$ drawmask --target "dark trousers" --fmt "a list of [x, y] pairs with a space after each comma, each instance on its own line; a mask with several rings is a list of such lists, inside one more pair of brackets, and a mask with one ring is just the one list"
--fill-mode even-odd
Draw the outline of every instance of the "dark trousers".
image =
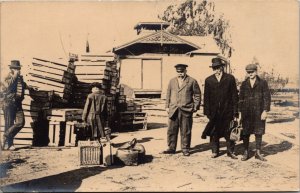
[[[262, 135], [255, 134], [256, 148], [256, 150], [261, 150], [262, 142]], [[249, 141], [250, 135], [244, 135], [243, 138], [243, 143], [244, 149], [248, 151], [249, 149]]]
[[[220, 141], [220, 137], [216, 135], [214, 135], [210, 137], [210, 141], [212, 149], [212, 153], [219, 153], [220, 144], [219, 139]], [[227, 149], [227, 153], [232, 153], [234, 152], [235, 142], [231, 140], [230, 139], [230, 133], [226, 133], [225, 136]]]
[[15, 106], [13, 105], [8, 107], [4, 109], [5, 126], [5, 130], [4, 137], [6, 138], [6, 142], [7, 142], [9, 146], [13, 145], [13, 140], [14, 138], [17, 134], [23, 127], [25, 123], [24, 113], [21, 104]]
[[183, 115], [183, 112], [179, 109], [178, 109], [171, 118], [170, 117], [168, 122], [169, 124], [167, 134], [167, 141], [169, 149], [174, 150], [176, 150], [178, 134], [180, 127], [181, 143], [181, 147], [182, 151], [189, 151], [191, 143], [191, 134], [193, 119], [192, 120], [192, 115], [187, 117], [188, 116]]

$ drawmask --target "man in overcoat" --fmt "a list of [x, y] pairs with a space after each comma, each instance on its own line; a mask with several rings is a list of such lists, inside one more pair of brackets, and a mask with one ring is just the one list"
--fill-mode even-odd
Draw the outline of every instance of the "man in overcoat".
[[92, 135], [91, 138], [93, 140], [98, 140], [103, 137], [106, 137], [104, 130], [107, 125], [107, 115], [108, 117], [107, 110], [107, 98], [101, 91], [101, 84], [96, 82], [95, 82], [91, 84], [92, 89], [92, 93], [88, 95], [84, 108], [82, 116], [82, 120], [91, 126]]
[[243, 130], [242, 132], [244, 149], [245, 147], [243, 158], [242, 156], [242, 161], [246, 161], [249, 157], [249, 138], [251, 134], [255, 134], [256, 147], [256, 151], [255, 158], [263, 161], [267, 161], [261, 154], [262, 136], [265, 132], [265, 128], [267, 113], [270, 109], [271, 99], [268, 83], [257, 75], [257, 66], [254, 64], [250, 64], [246, 66], [246, 71], [249, 77], [244, 81], [242, 83], [240, 89], [239, 105], [239, 109], [241, 113], [241, 118]]
[[21, 74], [21, 66], [19, 60], [11, 60], [10, 71], [4, 80], [2, 90], [4, 94], [4, 98], [3, 107], [5, 123], [5, 131], [3, 135], [3, 145], [2, 150], [14, 150], [15, 148], [13, 142], [14, 138], [17, 134], [23, 127], [25, 123], [24, 112], [23, 113], [22, 103], [24, 96], [25, 89], [34, 90], [31, 86], [29, 86], [25, 83]]
[[230, 123], [233, 119], [238, 117], [238, 95], [236, 83], [235, 78], [233, 75], [225, 73], [224, 68], [225, 62], [219, 58], [212, 58], [212, 67], [214, 74], [206, 78], [205, 82], [204, 99], [204, 114], [208, 117], [209, 121], [202, 135], [202, 138], [206, 138], [206, 136], [210, 136], [210, 141], [212, 149], [212, 158], [218, 157], [219, 153], [219, 139], [225, 136], [227, 147], [227, 155], [233, 159], [238, 159], [234, 154], [234, 149], [235, 143], [230, 140]]
[[193, 113], [200, 109], [201, 93], [199, 85], [195, 79], [187, 75], [187, 69], [188, 65], [184, 64], [177, 64], [175, 66], [177, 73], [177, 77], [170, 80], [167, 91], [166, 102], [166, 110], [168, 113], [168, 126], [167, 137], [168, 149], [162, 153], [166, 154], [174, 154], [176, 150], [178, 132], [180, 127], [181, 142], [181, 146], [182, 152], [184, 156], [189, 156], [190, 152], [191, 136], [193, 119], [192, 118]]

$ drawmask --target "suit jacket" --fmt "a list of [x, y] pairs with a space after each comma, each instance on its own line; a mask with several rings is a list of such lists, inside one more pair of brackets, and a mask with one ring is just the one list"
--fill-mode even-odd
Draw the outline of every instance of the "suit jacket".
[[232, 120], [234, 114], [238, 113], [238, 95], [236, 83], [234, 76], [231, 75], [224, 72], [219, 83], [214, 74], [205, 79], [204, 101], [204, 113], [209, 119], [213, 119], [218, 112], [219, 117], [224, 120]]
[[[30, 89], [30, 87], [24, 82], [23, 77], [24, 76], [20, 75], [14, 78], [12, 73], [10, 72], [5, 78], [3, 83], [3, 87], [2, 89], [6, 96], [8, 96], [12, 98], [14, 98], [14, 100], [18, 100], [15, 102], [20, 103], [21, 103], [24, 98], [25, 89]], [[17, 92], [18, 80], [20, 81], [21, 91], [20, 96], [17, 96]]]
[[200, 106], [201, 98], [201, 93], [200, 88], [196, 80], [191, 77], [187, 75], [186, 76], [180, 88], [178, 82], [177, 77], [174, 78], [170, 80], [167, 91], [166, 100], [166, 108], [169, 108], [169, 119], [173, 116], [177, 109], [179, 109], [183, 111], [185, 116], [191, 116], [194, 110], [199, 110]]
[[265, 134], [265, 121], [261, 121], [261, 115], [264, 110], [269, 112], [271, 101], [271, 97], [267, 82], [257, 76], [257, 78], [252, 88], [250, 83], [250, 79], [248, 77], [242, 84], [240, 90], [239, 109], [242, 114], [242, 119], [243, 133], [248, 135], [249, 134]]

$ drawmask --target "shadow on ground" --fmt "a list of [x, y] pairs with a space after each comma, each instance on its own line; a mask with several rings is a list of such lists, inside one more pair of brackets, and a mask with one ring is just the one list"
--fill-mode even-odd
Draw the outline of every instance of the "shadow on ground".
[[26, 162], [27, 158], [23, 159], [14, 159], [5, 163], [1, 163], [0, 166], [0, 178], [3, 178], [7, 176], [7, 172], [8, 170], [14, 168], [15, 166], [16, 168], [18, 164], [21, 164]]
[[[293, 144], [287, 141], [282, 141], [281, 143], [277, 144], [269, 144], [263, 141], [262, 144], [262, 148], [261, 152], [263, 153], [265, 157], [267, 156], [276, 154], [282, 152], [287, 151], [292, 148]], [[243, 155], [244, 151], [243, 143], [241, 143], [235, 146], [235, 153], [238, 155]], [[250, 153], [250, 157], [252, 157], [256, 154], [255, 153], [253, 150], [257, 149], [256, 148], [256, 142], [254, 141], [255, 142], [250, 142], [249, 145]]]
[[62, 173], [41, 178], [14, 184], [1, 187], [2, 192], [73, 192], [80, 187], [83, 180], [89, 177], [97, 175], [104, 171], [122, 167], [123, 166], [112, 166], [107, 168], [98, 166], [92, 167], [86, 167]]

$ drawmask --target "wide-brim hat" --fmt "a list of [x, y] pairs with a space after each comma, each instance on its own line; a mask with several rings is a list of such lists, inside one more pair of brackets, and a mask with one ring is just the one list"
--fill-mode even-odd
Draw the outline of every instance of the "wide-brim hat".
[[212, 61], [212, 65], [209, 67], [213, 68], [221, 66], [224, 66], [225, 64], [225, 62], [220, 58], [213, 58]]
[[11, 63], [11, 65], [9, 65], [10, 69], [21, 69], [20, 61], [18, 60], [12, 60]]
[[177, 69], [185, 69], [189, 66], [186, 64], [176, 64], [174, 67]]
[[92, 82], [90, 86], [91, 88], [96, 87], [100, 89], [102, 88], [102, 84], [97, 82], [93, 82], [93, 84]]

